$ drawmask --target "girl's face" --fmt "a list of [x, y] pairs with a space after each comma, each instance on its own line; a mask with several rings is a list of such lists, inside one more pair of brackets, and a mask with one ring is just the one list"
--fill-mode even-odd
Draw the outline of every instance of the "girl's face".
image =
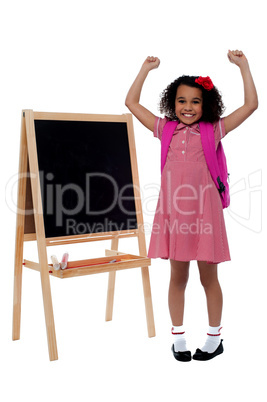
[[181, 122], [185, 124], [190, 125], [198, 121], [201, 117], [203, 113], [202, 109], [203, 103], [202, 93], [201, 89], [181, 84], [177, 89], [176, 97], [175, 102], [175, 109], [176, 115]]

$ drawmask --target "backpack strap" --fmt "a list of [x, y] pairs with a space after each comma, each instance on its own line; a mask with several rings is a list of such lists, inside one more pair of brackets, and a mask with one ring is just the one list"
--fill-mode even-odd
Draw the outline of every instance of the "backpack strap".
[[162, 174], [166, 161], [167, 155], [172, 137], [176, 127], [177, 127], [178, 123], [178, 121], [168, 121], [165, 125], [163, 129], [161, 141], [161, 172]]
[[[225, 191], [225, 186], [222, 181], [220, 170], [216, 153], [216, 149], [215, 142], [213, 126], [211, 123], [201, 121], [199, 124], [201, 136], [201, 140], [206, 162], [212, 177], [215, 184], [218, 189], [220, 194]], [[220, 142], [218, 146], [222, 146]]]

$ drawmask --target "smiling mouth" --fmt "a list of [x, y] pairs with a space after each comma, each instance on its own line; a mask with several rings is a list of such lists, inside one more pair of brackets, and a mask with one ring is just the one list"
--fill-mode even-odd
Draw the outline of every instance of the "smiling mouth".
[[195, 116], [194, 114], [184, 113], [182, 113], [183, 116], [187, 118], [191, 118]]

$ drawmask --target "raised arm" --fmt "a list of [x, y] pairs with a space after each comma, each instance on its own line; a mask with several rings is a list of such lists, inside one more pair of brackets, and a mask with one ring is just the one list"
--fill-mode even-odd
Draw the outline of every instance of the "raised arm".
[[244, 105], [239, 108], [232, 113], [228, 116], [224, 118], [225, 129], [226, 133], [227, 133], [234, 129], [244, 122], [258, 107], [258, 99], [256, 90], [247, 59], [242, 51], [230, 51], [229, 49], [228, 55], [229, 61], [237, 65], [240, 69], [244, 85]]
[[140, 97], [142, 89], [144, 82], [148, 75], [149, 71], [158, 67], [160, 63], [160, 59], [153, 57], [148, 57], [143, 64], [141, 68], [126, 97], [125, 104], [137, 119], [146, 127], [153, 132], [156, 116], [140, 104]]

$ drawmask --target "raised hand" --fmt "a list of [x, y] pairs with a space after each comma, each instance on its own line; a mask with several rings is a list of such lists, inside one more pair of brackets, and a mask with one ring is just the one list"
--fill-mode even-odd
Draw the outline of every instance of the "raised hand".
[[160, 62], [159, 58], [151, 56], [149, 56], [145, 61], [143, 64], [142, 68], [147, 69], [145, 70], [150, 71], [159, 67], [160, 63]]
[[247, 59], [242, 51], [238, 50], [232, 51], [229, 50], [227, 55], [230, 62], [234, 64], [235, 64], [240, 67], [240, 66], [248, 63]]
[[241, 124], [257, 109], [258, 105], [258, 100], [257, 93], [254, 82], [252, 77], [247, 58], [245, 56], [242, 51], [237, 50], [233, 51], [229, 51], [227, 56], [230, 62], [237, 65], [240, 69], [241, 75], [243, 79], [244, 87], [244, 104], [239, 108], [229, 115], [224, 118], [225, 129], [226, 133], [227, 133], [233, 130]]
[[156, 118], [156, 116], [143, 106], [140, 103], [140, 97], [142, 88], [145, 80], [150, 71], [159, 67], [160, 62], [159, 58], [155, 57], [147, 57], [141, 68], [126, 97], [125, 104], [129, 109], [142, 124], [152, 131], [154, 130], [154, 125]]

